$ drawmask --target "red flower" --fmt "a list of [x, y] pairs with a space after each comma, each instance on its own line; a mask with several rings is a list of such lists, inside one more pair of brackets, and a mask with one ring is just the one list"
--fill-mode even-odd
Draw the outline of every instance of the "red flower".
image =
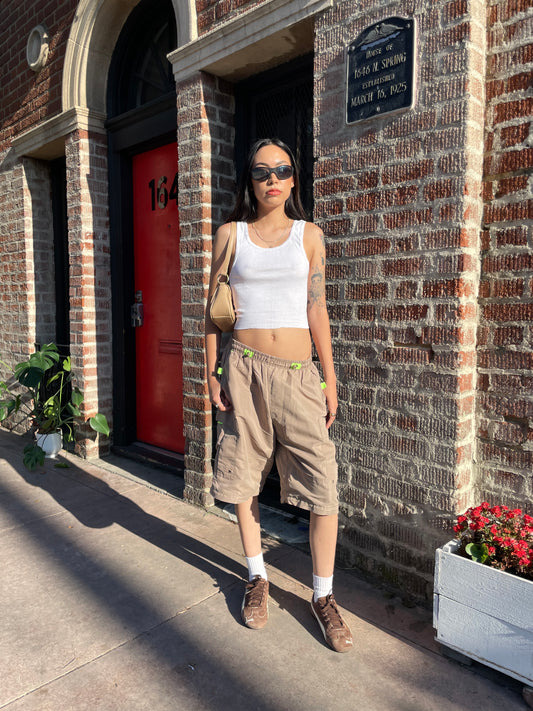
[[522, 510], [517, 508], [511, 509], [504, 505], [498, 505], [491, 508], [487, 501], [478, 506], [471, 507], [463, 514], [457, 517], [457, 523], [452, 527], [457, 537], [462, 543], [463, 552], [468, 543], [484, 544], [489, 555], [484, 564], [533, 580], [533, 516], [527, 515], [522, 515]]

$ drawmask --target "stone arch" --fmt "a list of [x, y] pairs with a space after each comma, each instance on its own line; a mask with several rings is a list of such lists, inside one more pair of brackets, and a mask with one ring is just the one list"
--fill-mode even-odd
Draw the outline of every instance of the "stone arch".
[[[127, 0], [120, 2], [113, 0], [81, 0], [73, 21], [67, 45], [63, 73], [62, 96], [62, 110], [67, 111], [74, 108], [85, 108], [104, 116], [106, 109], [106, 89], [107, 77], [112, 54], [120, 32], [132, 9], [138, 4], [139, 0]], [[178, 48], [197, 38], [197, 32], [195, 0], [172, 0], [176, 17]]]

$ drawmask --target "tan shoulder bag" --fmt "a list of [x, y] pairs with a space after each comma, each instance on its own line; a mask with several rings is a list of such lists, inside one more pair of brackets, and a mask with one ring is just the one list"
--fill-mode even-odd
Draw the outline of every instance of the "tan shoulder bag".
[[211, 300], [209, 313], [212, 322], [223, 332], [228, 332], [233, 330], [236, 318], [229, 281], [229, 265], [236, 236], [236, 223], [232, 221], [230, 229], [230, 235], [227, 246], [222, 269], [217, 278], [217, 284]]

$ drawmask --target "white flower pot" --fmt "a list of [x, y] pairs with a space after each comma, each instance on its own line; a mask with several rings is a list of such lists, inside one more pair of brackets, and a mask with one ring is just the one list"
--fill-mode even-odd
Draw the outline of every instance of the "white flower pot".
[[37, 445], [44, 451], [46, 457], [51, 458], [55, 458], [61, 449], [62, 447], [62, 435], [60, 431], [48, 434], [36, 434]]
[[533, 684], [533, 582], [456, 555], [460, 541], [452, 541], [436, 551], [433, 625], [437, 632], [436, 639], [443, 645], [527, 684]]

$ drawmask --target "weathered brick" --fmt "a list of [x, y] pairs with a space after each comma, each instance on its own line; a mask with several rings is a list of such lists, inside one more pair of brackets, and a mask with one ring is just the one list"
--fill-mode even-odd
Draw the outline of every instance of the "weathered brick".
[[495, 234], [497, 247], [512, 246], [527, 246], [527, 238], [528, 232], [526, 226], [517, 226], [515, 227], [509, 227], [497, 230]]
[[460, 279], [452, 279], [448, 280], [443, 280], [423, 282], [422, 293], [424, 297], [446, 297], [455, 296], [457, 297], [472, 296], [474, 292], [473, 284], [471, 282]]
[[512, 304], [506, 303], [502, 304], [490, 303], [485, 306], [483, 310], [483, 314], [486, 319], [500, 322], [519, 321], [526, 321], [530, 322], [533, 318], [533, 303]]
[[499, 351], [480, 350], [478, 357], [479, 368], [485, 369], [508, 371], [517, 370], [530, 370], [533, 365], [533, 353], [529, 352], [511, 351]]
[[412, 180], [419, 180], [428, 176], [432, 173], [434, 165], [432, 159], [426, 159], [406, 164], [400, 164], [385, 168], [383, 172], [382, 179], [383, 184], [402, 183]]
[[345, 253], [346, 257], [364, 256], [387, 253], [391, 247], [391, 242], [387, 239], [370, 238], [372, 239], [361, 239], [348, 243], [345, 249]]
[[349, 283], [346, 287], [346, 298], [348, 299], [361, 300], [378, 299], [380, 300], [386, 297], [388, 292], [388, 284], [357, 284]]
[[519, 345], [523, 343], [524, 337], [524, 328], [517, 326], [511, 326], [509, 327], [503, 327], [495, 328], [493, 338], [494, 345], [498, 346]]
[[514, 125], [503, 127], [500, 133], [500, 140], [504, 148], [512, 147], [524, 143], [529, 135], [530, 125], [528, 121], [519, 125]]
[[381, 308], [381, 317], [386, 321], [414, 321], [418, 322], [426, 317], [428, 312], [428, 307], [425, 305], [412, 304], [410, 305], [405, 305], [385, 307]]

